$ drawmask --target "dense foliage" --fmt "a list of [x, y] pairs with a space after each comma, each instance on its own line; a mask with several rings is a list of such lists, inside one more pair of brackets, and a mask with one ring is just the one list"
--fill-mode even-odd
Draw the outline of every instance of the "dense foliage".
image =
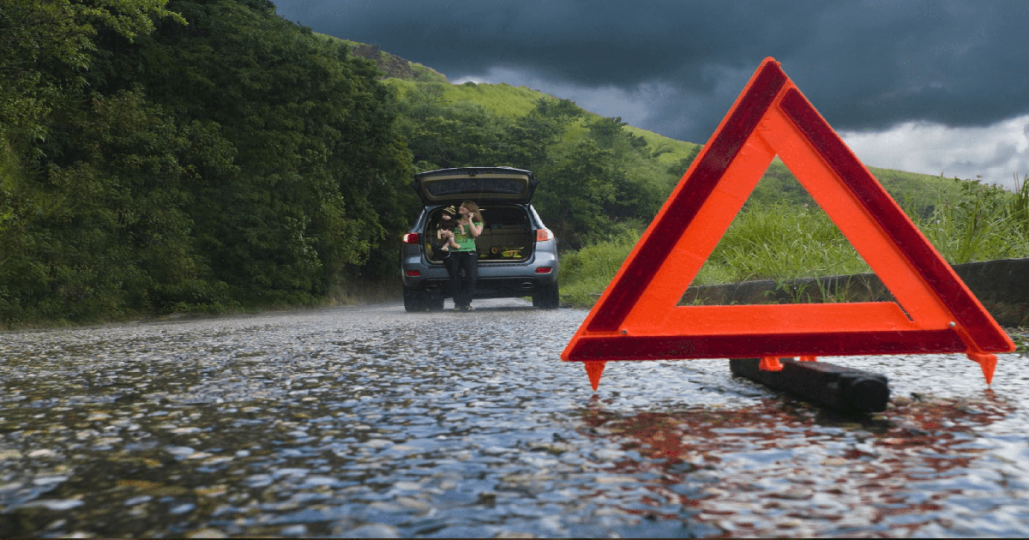
[[9, 324], [46, 320], [91, 320], [144, 313], [206, 310], [314, 302], [357, 273], [380, 274], [395, 266], [397, 245], [386, 238], [405, 225], [417, 203], [404, 184], [412, 171], [410, 155], [396, 129], [396, 101], [371, 62], [351, 57], [345, 44], [325, 40], [277, 16], [270, 1], [259, 0], [0, 0], [0, 125], [0, 319]]

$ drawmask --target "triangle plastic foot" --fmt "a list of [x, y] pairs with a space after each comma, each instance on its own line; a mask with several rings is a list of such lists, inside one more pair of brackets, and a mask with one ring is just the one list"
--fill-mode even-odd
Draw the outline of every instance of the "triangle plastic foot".
[[993, 376], [997, 363], [997, 356], [992, 354], [969, 353], [967, 355], [969, 359], [978, 363], [979, 363], [984, 375], [986, 381], [988, 385], [991, 385]]
[[606, 362], [604, 361], [587, 361], [583, 362], [593, 390], [597, 391], [599, 384]]

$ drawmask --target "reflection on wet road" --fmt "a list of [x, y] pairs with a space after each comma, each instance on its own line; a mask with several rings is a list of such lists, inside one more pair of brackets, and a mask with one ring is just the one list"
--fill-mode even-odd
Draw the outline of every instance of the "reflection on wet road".
[[559, 362], [559, 353], [587, 313], [579, 310], [535, 311], [516, 299], [477, 303], [477, 312], [407, 314], [399, 304], [195, 321], [175, 321], [68, 330], [0, 333], [0, 536], [591, 536], [910, 536], [1029, 536], [1029, 380], [1023, 356], [1001, 355], [992, 391], [984, 384], [978, 365], [955, 355], [840, 358], [833, 362], [889, 375], [894, 400], [885, 414], [856, 418], [838, 416], [732, 377], [726, 361], [609, 363], [598, 393], [592, 393], [582, 365]]

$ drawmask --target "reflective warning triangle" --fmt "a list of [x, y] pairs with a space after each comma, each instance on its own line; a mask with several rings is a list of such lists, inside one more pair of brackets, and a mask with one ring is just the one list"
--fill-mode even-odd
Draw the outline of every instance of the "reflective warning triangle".
[[[989, 384], [997, 358], [989, 353], [1014, 351], [1014, 344], [893, 199], [849, 149], [772, 58], [765, 59], [562, 353], [564, 361], [585, 361], [595, 390], [606, 360], [626, 360], [816, 356], [963, 352], [980, 364]], [[725, 306], [676, 306], [768, 167], [777, 154], [855, 248], [898, 302]]]

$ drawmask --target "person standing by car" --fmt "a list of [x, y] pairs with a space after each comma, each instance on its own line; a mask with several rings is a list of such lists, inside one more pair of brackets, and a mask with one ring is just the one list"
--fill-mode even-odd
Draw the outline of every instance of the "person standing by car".
[[[484, 225], [480, 210], [474, 201], [464, 201], [457, 211], [461, 217], [454, 229], [453, 244], [458, 244], [457, 248], [451, 247], [451, 256], [443, 260], [450, 278], [449, 289], [457, 310], [462, 311], [470, 311], [474, 309], [470, 306], [477, 280], [478, 252], [474, 241], [482, 232]], [[460, 274], [463, 269], [464, 275], [463, 280]]]

